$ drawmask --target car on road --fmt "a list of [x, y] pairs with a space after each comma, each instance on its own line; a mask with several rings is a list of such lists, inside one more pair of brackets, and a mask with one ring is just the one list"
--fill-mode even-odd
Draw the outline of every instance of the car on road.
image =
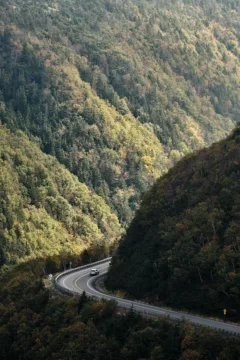
[[95, 269], [91, 269], [90, 274], [90, 276], [94, 276], [99, 274], [99, 270], [94, 268]]

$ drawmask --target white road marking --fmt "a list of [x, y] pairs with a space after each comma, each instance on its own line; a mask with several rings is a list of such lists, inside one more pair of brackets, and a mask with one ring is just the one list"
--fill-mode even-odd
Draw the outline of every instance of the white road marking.
[[[153, 308], [148, 306], [144, 304], [138, 304], [134, 301], [129, 300], [125, 299], [122, 299], [118, 297], [110, 295], [108, 295], [98, 291], [91, 286], [90, 284], [93, 279], [89, 279], [87, 282], [87, 288], [88, 286], [90, 290], [95, 293], [99, 296], [105, 297], [107, 299], [114, 299], [118, 301], [120, 303], [124, 303], [132, 306], [135, 308], [139, 308], [149, 310], [163, 314], [166, 314], [166, 312], [162, 310]], [[106, 270], [103, 274], [107, 273], [107, 271]]]
[[[116, 300], [120, 305], [128, 308], [133, 305], [134, 309], [138, 309], [142, 312], [151, 314], [152, 313], [168, 315], [172, 318], [177, 318], [179, 319], [184, 318], [191, 321], [193, 323], [214, 328], [216, 329], [230, 332], [240, 334], [240, 326], [210, 319], [189, 314], [185, 313], [156, 307], [149, 304], [139, 303], [135, 301], [128, 300], [105, 294], [98, 291], [91, 286], [91, 282], [95, 279], [93, 278], [88, 279], [86, 285], [88, 286], [85, 288], [90, 290], [88, 291], [80, 288], [77, 283], [81, 278], [86, 277], [89, 273], [91, 263], [88, 268], [83, 269], [79, 269], [77, 272], [65, 275], [66, 277], [62, 279], [63, 286], [59, 283], [60, 286], [69, 290], [74, 294], [74, 288], [78, 289], [79, 294], [84, 291], [90, 296], [95, 296], [99, 298], [112, 299]], [[106, 270], [109, 265], [109, 261], [96, 266], [102, 270]], [[71, 288], [67, 287], [66, 282], [70, 277], [73, 277]], [[63, 277], [65, 274], [60, 274], [56, 279], [57, 283], [59, 281], [58, 277]], [[79, 274], [81, 274], [75, 281], [74, 278]], [[107, 273], [107, 271], [103, 271], [100, 275]]]

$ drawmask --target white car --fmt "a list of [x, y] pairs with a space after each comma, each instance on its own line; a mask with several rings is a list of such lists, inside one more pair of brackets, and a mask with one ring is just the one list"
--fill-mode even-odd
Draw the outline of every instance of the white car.
[[90, 276], [94, 276], [99, 274], [99, 270], [97, 269], [91, 269], [90, 274]]

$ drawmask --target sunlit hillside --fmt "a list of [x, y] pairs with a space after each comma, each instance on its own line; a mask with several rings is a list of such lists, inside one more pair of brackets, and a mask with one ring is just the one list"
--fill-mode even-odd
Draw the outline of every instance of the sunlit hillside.
[[239, 54], [239, 1], [203, 1], [129, 0], [125, 1], [105, 0], [62, 0], [54, 1], [0, 0], [0, 120], [12, 129], [19, 129], [38, 138], [43, 151], [53, 155], [83, 182], [96, 191], [110, 206], [124, 226], [128, 224], [138, 206], [141, 192], [146, 191], [155, 180], [184, 155], [226, 136], [239, 118], [239, 75], [240, 71]]

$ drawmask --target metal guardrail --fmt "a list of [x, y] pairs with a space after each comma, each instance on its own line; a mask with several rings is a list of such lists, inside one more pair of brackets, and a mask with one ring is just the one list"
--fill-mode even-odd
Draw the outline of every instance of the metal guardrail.
[[[66, 288], [60, 285], [58, 281], [61, 277], [71, 273], [77, 272], [77, 271], [93, 267], [95, 265], [103, 264], [109, 261], [113, 258], [111, 257], [95, 262], [68, 270], [61, 273], [54, 278], [54, 284], [57, 289], [62, 293], [66, 295], [73, 296], [80, 296], [80, 293]], [[133, 302], [131, 307], [132, 311], [133, 311], [140, 314], [144, 314], [149, 316], [160, 317], [164, 317], [172, 321], [176, 321], [177, 322], [185, 320], [184, 317], [179, 318], [177, 317], [173, 317], [168, 314], [163, 315], [157, 314], [149, 309], [150, 310], [145, 310], [143, 311], [135, 308]], [[199, 328], [204, 327], [217, 331], [219, 331], [223, 332], [227, 335], [239, 336], [239, 333], [232, 331], [221, 329], [216, 329], [216, 328], [209, 325], [203, 325], [198, 323], [192, 322], [193, 325], [199, 327]], [[118, 306], [123, 309], [129, 310], [129, 304], [119, 303], [118, 302]], [[100, 297], [95, 296], [91, 294], [91, 298], [94, 298], [99, 300]], [[112, 296], [113, 300], [117, 301], [117, 297]]]
[[57, 289], [58, 290], [62, 293], [66, 295], [74, 295], [78, 296], [80, 295], [79, 292], [76, 292], [72, 290], [66, 288], [60, 285], [58, 281], [59, 281], [59, 279], [67, 274], [73, 273], [84, 269], [90, 268], [96, 265], [103, 264], [109, 261], [113, 258], [111, 257], [92, 263], [88, 264], [65, 271], [61, 273], [54, 278], [54, 284]]

